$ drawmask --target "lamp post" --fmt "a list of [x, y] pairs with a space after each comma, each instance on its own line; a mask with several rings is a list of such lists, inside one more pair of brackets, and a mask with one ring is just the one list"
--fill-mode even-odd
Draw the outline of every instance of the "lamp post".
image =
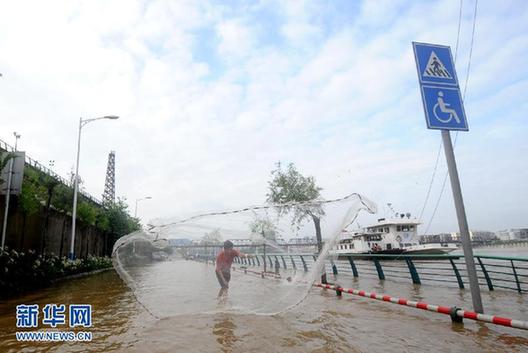
[[89, 123], [97, 120], [108, 119], [114, 120], [120, 117], [110, 115], [97, 118], [88, 119], [84, 119], [80, 118], [79, 122], [78, 139], [77, 149], [76, 168], [74, 183], [74, 194], [72, 214], [72, 221], [71, 242], [70, 247], [69, 258], [73, 260], [74, 258], [74, 250], [75, 236], [76, 222], [77, 204], [78, 182], [79, 161], [80, 157], [81, 135], [82, 127]]
[[147, 197], [136, 199], [135, 208], [134, 217], [137, 218], [137, 214], [138, 202], [141, 201], [149, 199], [153, 199], [152, 198], [151, 196], [147, 196]]

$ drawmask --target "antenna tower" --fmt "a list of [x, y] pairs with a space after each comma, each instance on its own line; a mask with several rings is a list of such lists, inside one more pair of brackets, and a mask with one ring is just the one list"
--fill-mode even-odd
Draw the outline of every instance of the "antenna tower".
[[107, 167], [105, 185], [104, 192], [102, 196], [102, 200], [104, 205], [112, 205], [115, 201], [115, 151], [111, 151], [109, 154]]

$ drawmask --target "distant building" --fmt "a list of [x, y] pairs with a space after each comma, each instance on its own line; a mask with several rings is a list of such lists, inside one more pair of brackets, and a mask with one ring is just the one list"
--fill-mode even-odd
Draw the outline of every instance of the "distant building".
[[254, 242], [250, 239], [228, 239], [234, 244], [235, 248], [236, 246], [247, 245], [252, 245], [253, 243]]
[[189, 239], [185, 238], [178, 238], [174, 239], [168, 239], [170, 245], [173, 246], [182, 246], [191, 245], [192, 243], [193, 242]]
[[503, 241], [512, 240], [528, 240], [528, 228], [519, 228], [515, 229], [509, 229], [498, 231], [497, 234], [500, 240], [505, 240]]
[[[496, 240], [497, 236], [495, 232], [488, 231], [470, 230], [469, 232], [471, 241], [489, 241]], [[460, 241], [460, 233], [458, 232], [454, 232], [450, 234], [454, 242], [455, 241]]]
[[291, 238], [288, 242], [288, 244], [292, 245], [297, 244], [316, 244], [317, 242], [315, 237], [311, 237], [307, 236], [305, 237], [301, 237]]
[[277, 237], [276, 239], [276, 243], [280, 245], [284, 245], [288, 243], [281, 237]]
[[427, 235], [421, 235], [421, 242], [426, 243], [446, 243], [453, 242], [452, 234], [450, 233], [439, 233], [441, 234]]

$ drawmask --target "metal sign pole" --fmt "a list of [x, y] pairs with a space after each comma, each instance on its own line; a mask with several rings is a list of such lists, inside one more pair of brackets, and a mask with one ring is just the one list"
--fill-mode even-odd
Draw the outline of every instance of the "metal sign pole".
[[474, 312], [483, 313], [483, 308], [480, 291], [471, 244], [468, 225], [463, 200], [454, 153], [449, 130], [442, 130], [441, 132], [448, 168], [453, 195], [457, 216], [460, 232], [461, 239], [466, 265], [469, 281]]

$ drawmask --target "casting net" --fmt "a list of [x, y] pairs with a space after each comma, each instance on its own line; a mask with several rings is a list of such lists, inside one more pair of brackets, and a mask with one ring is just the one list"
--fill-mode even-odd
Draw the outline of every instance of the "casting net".
[[[375, 214], [376, 205], [360, 194], [352, 194], [338, 199], [276, 205], [253, 206], [237, 210], [200, 214], [184, 218], [157, 219], [150, 222], [146, 231], [139, 231], [120, 238], [114, 246], [113, 255], [114, 266], [121, 277], [132, 290], [138, 301], [153, 315], [160, 318], [183, 314], [225, 312], [265, 314], [275, 314], [296, 306], [305, 298], [314, 281], [320, 280], [321, 274], [326, 272], [325, 265], [342, 230], [354, 222], [361, 210]], [[215, 272], [215, 260], [225, 240], [231, 240], [238, 251], [251, 256], [247, 259], [236, 258], [231, 269], [231, 279], [227, 293], [219, 293], [220, 285]], [[319, 228], [324, 244], [319, 257], [315, 234]]]

